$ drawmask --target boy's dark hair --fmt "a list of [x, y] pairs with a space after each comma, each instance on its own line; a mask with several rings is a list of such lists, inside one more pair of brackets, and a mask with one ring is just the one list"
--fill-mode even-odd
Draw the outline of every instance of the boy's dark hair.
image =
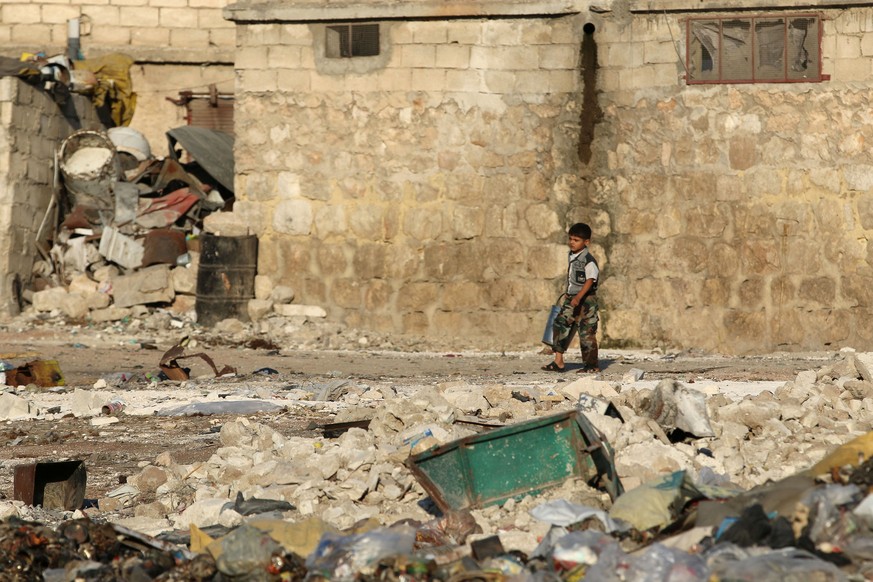
[[590, 226], [584, 223], [574, 223], [570, 228], [568, 232], [568, 236], [575, 236], [585, 240], [591, 239], [592, 233]]

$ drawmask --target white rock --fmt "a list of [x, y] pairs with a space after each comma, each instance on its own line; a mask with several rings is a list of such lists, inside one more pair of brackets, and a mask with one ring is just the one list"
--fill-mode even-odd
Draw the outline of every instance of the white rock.
[[201, 527], [219, 524], [229, 528], [240, 524], [243, 517], [232, 508], [232, 504], [226, 499], [213, 498], [196, 501], [179, 515], [170, 516], [176, 528], [189, 529], [191, 524]]
[[327, 316], [325, 309], [319, 306], [311, 305], [285, 304], [281, 304], [279, 305], [274, 305], [274, 311], [278, 314], [285, 317], [297, 317], [320, 318], [326, 318]]
[[68, 292], [63, 287], [56, 287], [34, 292], [32, 296], [32, 303], [34, 310], [42, 312], [49, 312], [55, 309], [58, 309], [63, 299], [67, 296]]
[[120, 418], [113, 416], [102, 416], [100, 417], [95, 417], [90, 420], [90, 424], [95, 427], [108, 425], [120, 422]]
[[295, 296], [294, 290], [290, 287], [283, 285], [278, 285], [273, 288], [270, 294], [270, 299], [276, 304], [288, 304], [292, 302]]
[[583, 377], [572, 382], [566, 385], [560, 385], [556, 387], [560, 393], [573, 402], [578, 401], [580, 394], [585, 394], [607, 400], [617, 397], [619, 394], [615, 389], [610, 382], [597, 380], [593, 377]]
[[273, 310], [273, 302], [266, 299], [252, 299], [248, 301], [247, 308], [248, 315], [252, 321], [259, 321], [267, 315]]
[[0, 420], [11, 420], [23, 418], [32, 418], [37, 416], [39, 412], [36, 406], [33, 402], [9, 393], [3, 393], [0, 397]]

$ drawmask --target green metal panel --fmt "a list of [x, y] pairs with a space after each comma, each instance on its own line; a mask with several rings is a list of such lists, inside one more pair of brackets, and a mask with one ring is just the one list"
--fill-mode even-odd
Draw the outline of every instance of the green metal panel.
[[498, 429], [449, 443], [408, 458], [407, 464], [425, 489], [442, 509], [457, 509], [501, 503], [510, 498], [537, 493], [576, 476], [587, 481], [596, 476], [604, 477], [603, 484], [613, 497], [622, 491], [614, 470], [611, 450], [581, 412], [571, 411]]

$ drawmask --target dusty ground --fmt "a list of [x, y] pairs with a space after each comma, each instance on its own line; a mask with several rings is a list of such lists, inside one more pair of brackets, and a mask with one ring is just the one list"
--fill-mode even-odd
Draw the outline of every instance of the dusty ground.
[[[575, 380], [573, 353], [568, 354], [570, 371], [560, 375], [539, 370], [549, 360], [535, 344], [526, 351], [507, 353], [481, 353], [438, 351], [405, 353], [381, 349], [329, 350], [306, 350], [275, 346], [257, 350], [234, 344], [219, 336], [199, 335], [194, 350], [208, 353], [220, 368], [224, 363], [238, 369], [237, 378], [208, 381], [208, 389], [233, 391], [251, 381], [267, 382], [277, 390], [336, 379], [393, 385], [432, 385], [457, 379], [476, 384], [554, 383]], [[180, 464], [207, 460], [218, 446], [218, 430], [228, 416], [171, 417], [122, 415], [119, 423], [105, 427], [93, 428], [87, 418], [8, 421], [0, 427], [0, 498], [11, 498], [14, 466], [21, 463], [66, 459], [83, 459], [88, 471], [87, 498], [99, 498], [138, 471], [138, 464], [169, 450]], [[112, 372], [154, 372], [164, 351], [173, 345], [185, 332], [175, 330], [138, 336], [122, 331], [46, 324], [23, 328], [11, 326], [0, 332], [0, 359], [19, 365], [34, 359], [57, 359], [65, 376], [67, 389], [91, 388], [97, 380]], [[619, 381], [630, 368], [644, 369], [647, 379], [674, 378], [685, 381], [788, 381], [800, 371], [819, 368], [834, 353], [774, 354], [751, 357], [725, 357], [701, 354], [615, 351], [606, 349], [602, 351], [603, 379]], [[316, 425], [332, 422], [332, 415], [328, 409], [299, 410], [257, 414], [257, 420], [286, 435], [320, 436]], [[121, 396], [147, 387], [146, 383], [127, 385], [115, 391]], [[192, 376], [205, 375], [210, 371], [198, 360], [192, 360]], [[272, 368], [279, 373], [268, 378], [251, 373], [262, 368]], [[164, 382], [158, 386], [171, 391], [177, 385]]]

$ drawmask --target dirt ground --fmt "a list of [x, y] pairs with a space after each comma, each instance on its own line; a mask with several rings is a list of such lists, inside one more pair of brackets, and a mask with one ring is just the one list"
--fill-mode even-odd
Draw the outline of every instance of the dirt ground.
[[[219, 367], [231, 364], [238, 372], [237, 378], [217, 380], [231, 388], [247, 381], [257, 369], [268, 368], [278, 371], [269, 381], [288, 386], [340, 378], [359, 382], [375, 381], [397, 385], [436, 385], [442, 382], [461, 380], [475, 384], [556, 383], [578, 379], [573, 353], [568, 353], [568, 373], [546, 373], [539, 368], [550, 360], [536, 344], [526, 351], [507, 353], [484, 353], [435, 351], [408, 353], [369, 348], [350, 350], [303, 350], [272, 345], [260, 350], [228, 343], [224, 338], [205, 335], [197, 338], [195, 350], [208, 353]], [[192, 463], [208, 459], [219, 445], [218, 431], [229, 416], [162, 417], [122, 415], [120, 423], [98, 428], [91, 426], [88, 419], [69, 416], [60, 419], [7, 421], [0, 426], [0, 499], [12, 497], [15, 464], [68, 459], [84, 460], [88, 473], [87, 498], [100, 498], [163, 452], [170, 452], [178, 463]], [[97, 380], [112, 372], [156, 372], [161, 355], [185, 332], [151, 334], [148, 338], [83, 327], [73, 329], [52, 325], [0, 330], [0, 359], [18, 365], [36, 359], [57, 359], [65, 378], [67, 391], [92, 387]], [[788, 381], [800, 371], [819, 368], [836, 353], [790, 353], [735, 357], [698, 354], [603, 350], [601, 355], [603, 380], [618, 381], [632, 368], [644, 370], [647, 379], [673, 378], [684, 381]], [[322, 410], [253, 414], [253, 418], [288, 436], [321, 436], [318, 425], [332, 422], [332, 414]], [[192, 378], [210, 371], [197, 360], [191, 360]], [[126, 385], [117, 390], [122, 398], [126, 391], [142, 389], [148, 384]], [[159, 386], [172, 391], [174, 384], [163, 382]]]

